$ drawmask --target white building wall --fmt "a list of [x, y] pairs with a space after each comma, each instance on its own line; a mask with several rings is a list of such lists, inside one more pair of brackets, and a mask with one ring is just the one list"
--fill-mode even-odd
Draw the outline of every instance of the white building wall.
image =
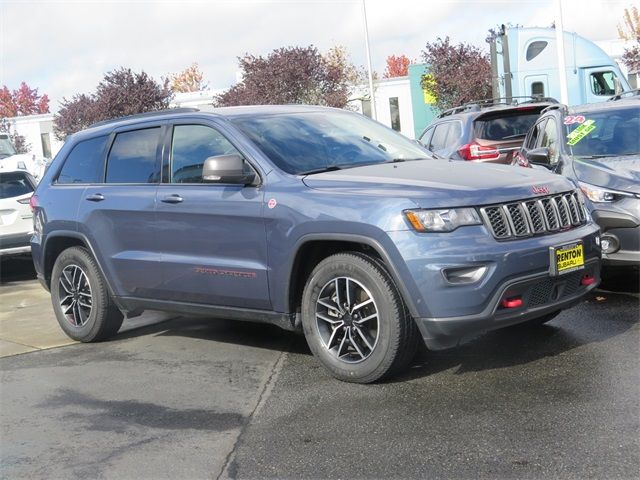
[[[400, 121], [400, 132], [409, 138], [414, 139], [414, 127], [410, 85], [409, 77], [399, 77], [395, 78], [378, 80], [374, 84], [375, 97], [377, 114], [377, 121], [393, 129], [391, 114], [391, 99], [397, 98], [398, 102]], [[362, 99], [368, 98], [369, 94], [367, 85], [359, 86], [354, 92], [350, 103], [358, 112], [363, 113], [363, 103]]]
[[[28, 153], [39, 157], [44, 157], [53, 158], [64, 144], [57, 140], [53, 132], [53, 114], [42, 114], [40, 115], [34, 115], [11, 118], [7, 119], [11, 125], [13, 131], [25, 137], [27, 144], [31, 147]], [[45, 141], [42, 136], [49, 139], [50, 148], [50, 152], [45, 152]]]

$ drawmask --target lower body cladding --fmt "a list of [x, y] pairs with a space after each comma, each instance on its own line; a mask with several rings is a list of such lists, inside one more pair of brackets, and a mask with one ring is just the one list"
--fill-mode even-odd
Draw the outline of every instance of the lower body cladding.
[[[411, 296], [410, 307], [427, 347], [436, 350], [454, 347], [466, 339], [484, 332], [536, 319], [565, 309], [580, 301], [583, 296], [597, 286], [600, 280], [600, 252], [598, 228], [595, 224], [589, 224], [553, 234], [502, 242], [495, 241], [482, 226], [461, 228], [446, 234], [418, 234], [409, 231], [389, 232], [411, 274], [405, 293]], [[582, 253], [575, 265], [560, 264], [568, 256], [555, 253], [578, 248]]]

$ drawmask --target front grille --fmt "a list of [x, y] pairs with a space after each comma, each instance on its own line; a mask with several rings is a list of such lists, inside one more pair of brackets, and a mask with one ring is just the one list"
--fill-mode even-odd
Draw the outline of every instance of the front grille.
[[562, 230], [570, 229], [585, 224], [587, 219], [585, 207], [576, 192], [567, 192], [565, 193], [517, 202], [488, 206], [480, 208], [480, 212], [486, 224], [495, 238], [499, 240], [510, 240], [535, 235], [546, 234]]
[[584, 271], [571, 272], [565, 276], [556, 278], [548, 278], [543, 280], [531, 287], [528, 293], [524, 297], [528, 297], [526, 303], [528, 308], [535, 308], [552, 302], [559, 301], [572, 296], [576, 293], [581, 286], [581, 280], [584, 275]]

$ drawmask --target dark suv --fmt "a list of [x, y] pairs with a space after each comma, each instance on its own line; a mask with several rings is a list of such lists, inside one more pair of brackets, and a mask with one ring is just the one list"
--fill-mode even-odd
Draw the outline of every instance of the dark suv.
[[59, 324], [70, 337], [86, 342], [104, 339], [117, 332], [125, 315], [130, 317], [151, 309], [269, 323], [291, 330], [303, 330], [312, 352], [336, 378], [355, 382], [371, 382], [403, 368], [411, 359], [420, 337], [433, 349], [456, 346], [464, 337], [518, 323], [546, 322], [580, 299], [599, 282], [599, 236], [584, 207], [581, 193], [565, 178], [542, 171], [436, 160], [422, 147], [362, 115], [323, 107], [268, 106], [221, 109], [167, 111], [104, 123], [69, 137], [32, 197], [36, 232], [31, 242], [38, 278], [50, 292]]
[[520, 148], [525, 137], [530, 128], [535, 122], [543, 109], [557, 102], [553, 99], [532, 97], [513, 97], [509, 99], [491, 99], [471, 103], [445, 111], [439, 115], [435, 121], [426, 128], [419, 139], [430, 151], [442, 158], [506, 164], [510, 164], [513, 156]]
[[602, 230], [603, 263], [612, 266], [640, 266], [640, 97], [620, 95], [607, 102], [570, 107], [559, 105], [547, 108], [529, 133], [514, 163], [526, 166], [530, 163], [543, 165], [555, 172], [572, 179], [589, 199], [593, 217]]

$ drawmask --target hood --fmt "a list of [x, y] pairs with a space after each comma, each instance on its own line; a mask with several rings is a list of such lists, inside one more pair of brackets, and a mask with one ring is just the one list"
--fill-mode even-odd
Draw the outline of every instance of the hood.
[[640, 194], [640, 155], [611, 157], [595, 159], [577, 159], [572, 163], [577, 180], [593, 185], [629, 193]]
[[417, 161], [371, 165], [306, 176], [303, 180], [308, 187], [337, 194], [358, 194], [374, 196], [409, 198], [422, 208], [434, 208], [484, 205], [519, 200], [547, 194], [551, 194], [573, 190], [575, 186], [565, 178], [548, 172], [496, 164], [481, 164], [472, 162], [445, 160], [423, 160]]

